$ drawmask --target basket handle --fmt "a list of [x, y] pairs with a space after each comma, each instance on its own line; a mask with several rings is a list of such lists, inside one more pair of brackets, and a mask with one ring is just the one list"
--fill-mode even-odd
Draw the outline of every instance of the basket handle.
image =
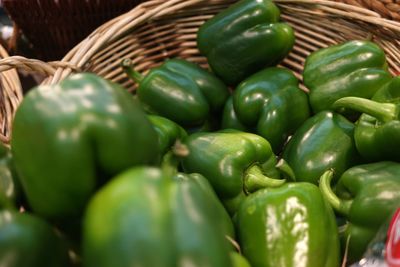
[[34, 72], [43, 74], [51, 76], [55, 73], [58, 68], [73, 69], [71, 70], [80, 72], [79, 68], [67, 62], [56, 61], [46, 62], [41, 61], [36, 59], [30, 59], [20, 56], [13, 56], [1, 59], [0, 60], [0, 72], [6, 71], [12, 69], [20, 69], [24, 70], [28, 72]]

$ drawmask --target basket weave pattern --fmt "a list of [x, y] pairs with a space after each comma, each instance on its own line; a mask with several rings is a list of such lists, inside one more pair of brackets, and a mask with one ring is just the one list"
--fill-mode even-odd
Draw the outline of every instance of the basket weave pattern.
[[[85, 71], [94, 72], [106, 78], [122, 84], [129, 90], [135, 90], [133, 82], [128, 79], [120, 67], [120, 63], [123, 58], [131, 58], [138, 71], [145, 72], [151, 68], [160, 64], [167, 58], [178, 57], [207, 66], [206, 60], [199, 52], [196, 45], [196, 34], [199, 26], [214, 15], [234, 2], [234, 0], [173, 0], [167, 1], [153, 0], [144, 3], [127, 13], [110, 21], [99, 28], [66, 55], [62, 61], [67, 62]], [[348, 40], [359, 39], [369, 39], [380, 45], [386, 52], [390, 69], [393, 74], [400, 73], [400, 22], [384, 19], [378, 14], [369, 10], [351, 5], [325, 0], [275, 0], [282, 13], [282, 19], [292, 25], [296, 33], [296, 43], [292, 52], [281, 65], [290, 68], [301, 80], [304, 60], [307, 56], [315, 50]], [[48, 78], [44, 83], [56, 83], [71, 73], [70, 69], [59, 68], [54, 75]]]
[[381, 16], [386, 18], [395, 20], [400, 21], [400, 1], [398, 0], [334, 0], [336, 1], [346, 3], [348, 4], [366, 8], [374, 11], [380, 14]]
[[[7, 68], [0, 72], [0, 142], [4, 143], [8, 143], [10, 140], [12, 120], [13, 120], [13, 116], [19, 104], [22, 99], [22, 91], [21, 86], [17, 72], [15, 69]], [[0, 57], [7, 61], [8, 55], [4, 48], [0, 46]], [[20, 65], [18, 61], [18, 65]]]

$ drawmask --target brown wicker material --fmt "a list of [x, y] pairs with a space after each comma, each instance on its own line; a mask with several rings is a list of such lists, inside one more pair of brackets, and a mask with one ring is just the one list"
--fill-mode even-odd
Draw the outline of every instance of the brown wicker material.
[[14, 22], [32, 44], [39, 57], [44, 60], [59, 60], [72, 48], [100, 25], [109, 20], [130, 10], [145, 0], [62, 0], [58, 1], [54, 0], [3, 0], [3, 6]]
[[[145, 73], [151, 68], [160, 64], [167, 58], [180, 57], [207, 67], [206, 59], [200, 55], [196, 45], [196, 34], [199, 27], [206, 20], [236, 1], [232, 0], [151, 0], [141, 4], [127, 13], [109, 21], [101, 26], [76, 46], [59, 62], [51, 67], [47, 77], [43, 84], [57, 83], [75, 71], [84, 71], [93, 72], [113, 81], [120, 83], [130, 91], [135, 91], [135, 85], [125, 74], [120, 66], [120, 62], [125, 58], [130, 58], [138, 71]], [[400, 22], [382, 18], [378, 13], [364, 8], [328, 0], [275, 0], [282, 13], [282, 20], [286, 21], [292, 25], [296, 33], [296, 41], [294, 49], [281, 65], [291, 69], [301, 81], [304, 60], [312, 51], [348, 40], [361, 39], [369, 39], [380, 45], [386, 52], [390, 71], [395, 75], [400, 74]], [[8, 68], [18, 66], [19, 62], [13, 65], [6, 62], [0, 62], [0, 66], [4, 65]]]
[[398, 0], [334, 0], [336, 1], [346, 3], [348, 4], [366, 8], [374, 11], [380, 14], [382, 17], [395, 20], [400, 22], [400, 1]]
[[[137, 70], [144, 72], [150, 68], [161, 64], [166, 58], [179, 57], [207, 66], [205, 58], [199, 54], [196, 44], [196, 33], [200, 25], [215, 14], [230, 5], [235, 0], [152, 0], [138, 6], [129, 12], [108, 22], [100, 27], [67, 54], [62, 61], [67, 62], [83, 71], [94, 72], [106, 78], [122, 84], [129, 90], [134, 90], [134, 84], [125, 75], [119, 65], [123, 58], [131, 58]], [[390, 69], [393, 74], [400, 73], [400, 23], [395, 21], [382, 18], [379, 14], [369, 10], [351, 5], [325, 0], [275, 0], [282, 12], [282, 19], [292, 25], [296, 32], [296, 43], [292, 52], [281, 65], [292, 69], [301, 80], [304, 60], [312, 51], [347, 40], [360, 39], [370, 39], [380, 45], [386, 52]], [[59, 68], [54, 76], [47, 78], [45, 83], [56, 83], [71, 73], [71, 69]]]
[[[11, 126], [12, 120], [16, 110], [19, 104], [22, 99], [22, 93], [20, 81], [16, 69], [2, 69], [0, 73], [0, 142], [7, 144], [10, 140]], [[6, 60], [8, 57], [6, 50], [0, 45], [0, 54], [1, 60]]]

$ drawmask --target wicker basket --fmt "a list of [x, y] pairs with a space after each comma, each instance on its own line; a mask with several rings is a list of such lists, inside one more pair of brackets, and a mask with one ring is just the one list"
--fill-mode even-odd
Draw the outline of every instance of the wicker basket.
[[357, 6], [366, 8], [374, 11], [380, 14], [382, 17], [395, 20], [400, 22], [400, 1], [398, 0], [334, 0], [336, 1], [346, 3]]
[[[23, 97], [22, 90], [19, 78], [16, 69], [9, 69], [0, 73], [0, 142], [7, 143], [10, 141], [11, 125], [14, 113]], [[0, 57], [3, 59], [7, 59], [9, 56], [4, 48], [0, 45]]]
[[[167, 58], [180, 57], [207, 67], [207, 60], [200, 55], [196, 45], [196, 33], [200, 25], [215, 14], [230, 5], [234, 0], [153, 0], [142, 3], [127, 13], [109, 21], [101, 26], [75, 47], [57, 64], [47, 68], [48, 75], [43, 84], [57, 83], [74, 71], [84, 71], [93, 72], [113, 81], [120, 83], [130, 91], [135, 91], [135, 84], [123, 73], [120, 63], [123, 58], [131, 58], [138, 71], [145, 72], [151, 68], [160, 64]], [[382, 18], [379, 14], [364, 8], [328, 0], [275, 0], [282, 13], [282, 20], [286, 21], [292, 25], [296, 33], [296, 41], [294, 49], [281, 65], [292, 70], [301, 81], [304, 60], [312, 51], [347, 40], [360, 39], [369, 39], [377, 43], [385, 50], [391, 72], [395, 75], [400, 74], [400, 22]], [[0, 71], [18, 66], [18, 58], [13, 62], [0, 61]], [[34, 65], [43, 71], [44, 64], [39, 66], [32, 62], [32, 70]]]

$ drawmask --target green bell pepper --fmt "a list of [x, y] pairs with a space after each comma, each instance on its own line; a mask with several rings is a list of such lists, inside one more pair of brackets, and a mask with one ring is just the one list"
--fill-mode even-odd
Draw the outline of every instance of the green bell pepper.
[[252, 267], [287, 267], [291, 266], [316, 267], [338, 267], [340, 260], [339, 236], [333, 211], [329, 205], [324, 199], [317, 186], [309, 183], [300, 182], [298, 183], [288, 183], [276, 188], [264, 188], [250, 195], [240, 206], [234, 222], [237, 232], [238, 240], [244, 256], [248, 259]]
[[346, 242], [349, 237], [348, 250], [348, 262], [350, 263], [360, 259], [366, 250], [369, 243], [376, 234], [382, 223], [400, 206], [400, 163], [385, 161], [366, 164], [355, 166], [343, 173], [336, 185], [335, 192], [331, 188], [331, 182], [334, 170], [329, 170], [325, 172], [321, 178], [320, 187], [324, 196], [335, 210], [340, 214], [346, 218], [347, 222], [342, 238], [343, 250], [345, 247]]
[[303, 181], [317, 184], [320, 177], [328, 168], [335, 168], [335, 177], [340, 176], [346, 169], [359, 163], [360, 157], [356, 149], [353, 136], [354, 132], [354, 124], [341, 115], [330, 111], [322, 111], [307, 120], [294, 134], [284, 149], [282, 156], [293, 170], [297, 181]]
[[182, 157], [181, 161], [183, 170], [188, 173], [199, 173], [208, 179], [217, 194], [230, 214], [234, 214], [238, 206], [247, 194], [266, 186], [278, 186], [285, 182], [281, 173], [281, 167], [284, 172], [288, 166], [277, 164], [277, 160], [268, 141], [262, 137], [258, 135], [250, 133], [230, 130], [207, 133], [196, 133], [189, 136], [183, 141], [189, 151], [188, 156]]
[[71, 262], [69, 258], [66, 244], [48, 223], [42, 219], [31, 214], [25, 213], [20, 213], [16, 211], [4, 210], [0, 212], [0, 265], [10, 267], [64, 267], [71, 266]]
[[200, 51], [207, 59], [212, 70], [228, 85], [235, 85], [254, 73], [266, 67], [275, 65], [281, 61], [286, 57], [293, 47], [295, 38], [293, 29], [286, 23], [280, 22], [280, 11], [276, 5], [270, 0], [242, 0], [233, 4], [229, 7], [205, 22], [199, 29], [197, 37], [197, 44]]
[[228, 215], [205, 178], [198, 174], [187, 175], [182, 173], [173, 175], [158, 168], [142, 167], [135, 167], [117, 176], [96, 193], [88, 205], [84, 218], [83, 239], [83, 262], [85, 267], [146, 266], [163, 266], [167, 267], [192, 266], [213, 266], [217, 267], [232, 266], [230, 253], [233, 249], [226, 236], [233, 238], [233, 225]]
[[28, 93], [17, 110], [13, 124], [13, 133], [11, 145], [16, 168], [29, 203], [34, 212], [49, 219], [79, 218], [88, 200], [97, 187], [117, 173], [132, 166], [146, 164], [151, 164], [159, 158], [157, 134], [140, 106], [125, 89], [102, 78], [93, 74], [84, 73], [70, 76], [57, 85], [47, 86], [39, 86]]
[[207, 123], [220, 117], [225, 102], [229, 95], [229, 91], [226, 85], [212, 74], [202, 68], [196, 64], [180, 59], [171, 59], [166, 61], [160, 66], [154, 68], [145, 76], [143, 76], [132, 68], [130, 60], [123, 60], [122, 65], [127, 74], [138, 83], [137, 94], [138, 98], [149, 113], [159, 115], [167, 118], [177, 123], [185, 128], [191, 128], [198, 127]]
[[234, 129], [245, 132], [252, 132], [252, 129], [251, 129], [242, 123], [237, 116], [237, 115], [234, 109], [233, 102], [233, 98], [231, 95], [226, 102], [224, 108], [222, 115], [221, 125], [221, 129]]
[[158, 140], [160, 155], [161, 156], [160, 161], [161, 163], [162, 158], [173, 148], [176, 143], [181, 141], [187, 137], [187, 133], [181, 126], [174, 122], [166, 118], [160, 116], [154, 115], [148, 115], [148, 118], [152, 124], [158, 136]]
[[11, 152], [7, 147], [0, 143], [0, 208], [12, 208], [16, 207], [22, 203], [23, 199], [23, 194], [20, 182], [16, 172], [14, 162], [12, 157]]
[[[310, 116], [308, 98], [307, 94], [298, 87], [299, 81], [289, 70], [281, 68], [273, 67], [258, 72], [240, 83], [233, 93], [233, 111], [240, 122], [253, 132], [267, 139], [271, 145], [275, 154], [280, 152], [289, 135], [293, 134], [298, 127]], [[233, 118], [230, 112], [225, 112], [229, 117], [223, 121], [223, 127], [228, 128], [235, 128], [236, 122], [231, 125], [227, 122], [234, 122]]]
[[331, 105], [340, 98], [348, 96], [355, 96], [365, 98], [371, 98], [375, 92], [391, 79], [391, 75], [387, 70], [387, 65], [385, 53], [378, 45], [368, 41], [349, 41], [344, 43], [318, 50], [307, 57], [304, 67], [303, 78], [305, 86], [310, 90], [310, 103], [314, 113], [324, 110], [331, 109]]
[[394, 77], [391, 82], [378, 91], [376, 93], [371, 100], [353, 97], [347, 97], [339, 99], [334, 103], [333, 107], [337, 109], [345, 108], [358, 111], [363, 113], [357, 121], [354, 134], [355, 138], [356, 146], [360, 154], [367, 160], [372, 161], [389, 160], [400, 161], [400, 151], [397, 149], [400, 145], [400, 77]]

